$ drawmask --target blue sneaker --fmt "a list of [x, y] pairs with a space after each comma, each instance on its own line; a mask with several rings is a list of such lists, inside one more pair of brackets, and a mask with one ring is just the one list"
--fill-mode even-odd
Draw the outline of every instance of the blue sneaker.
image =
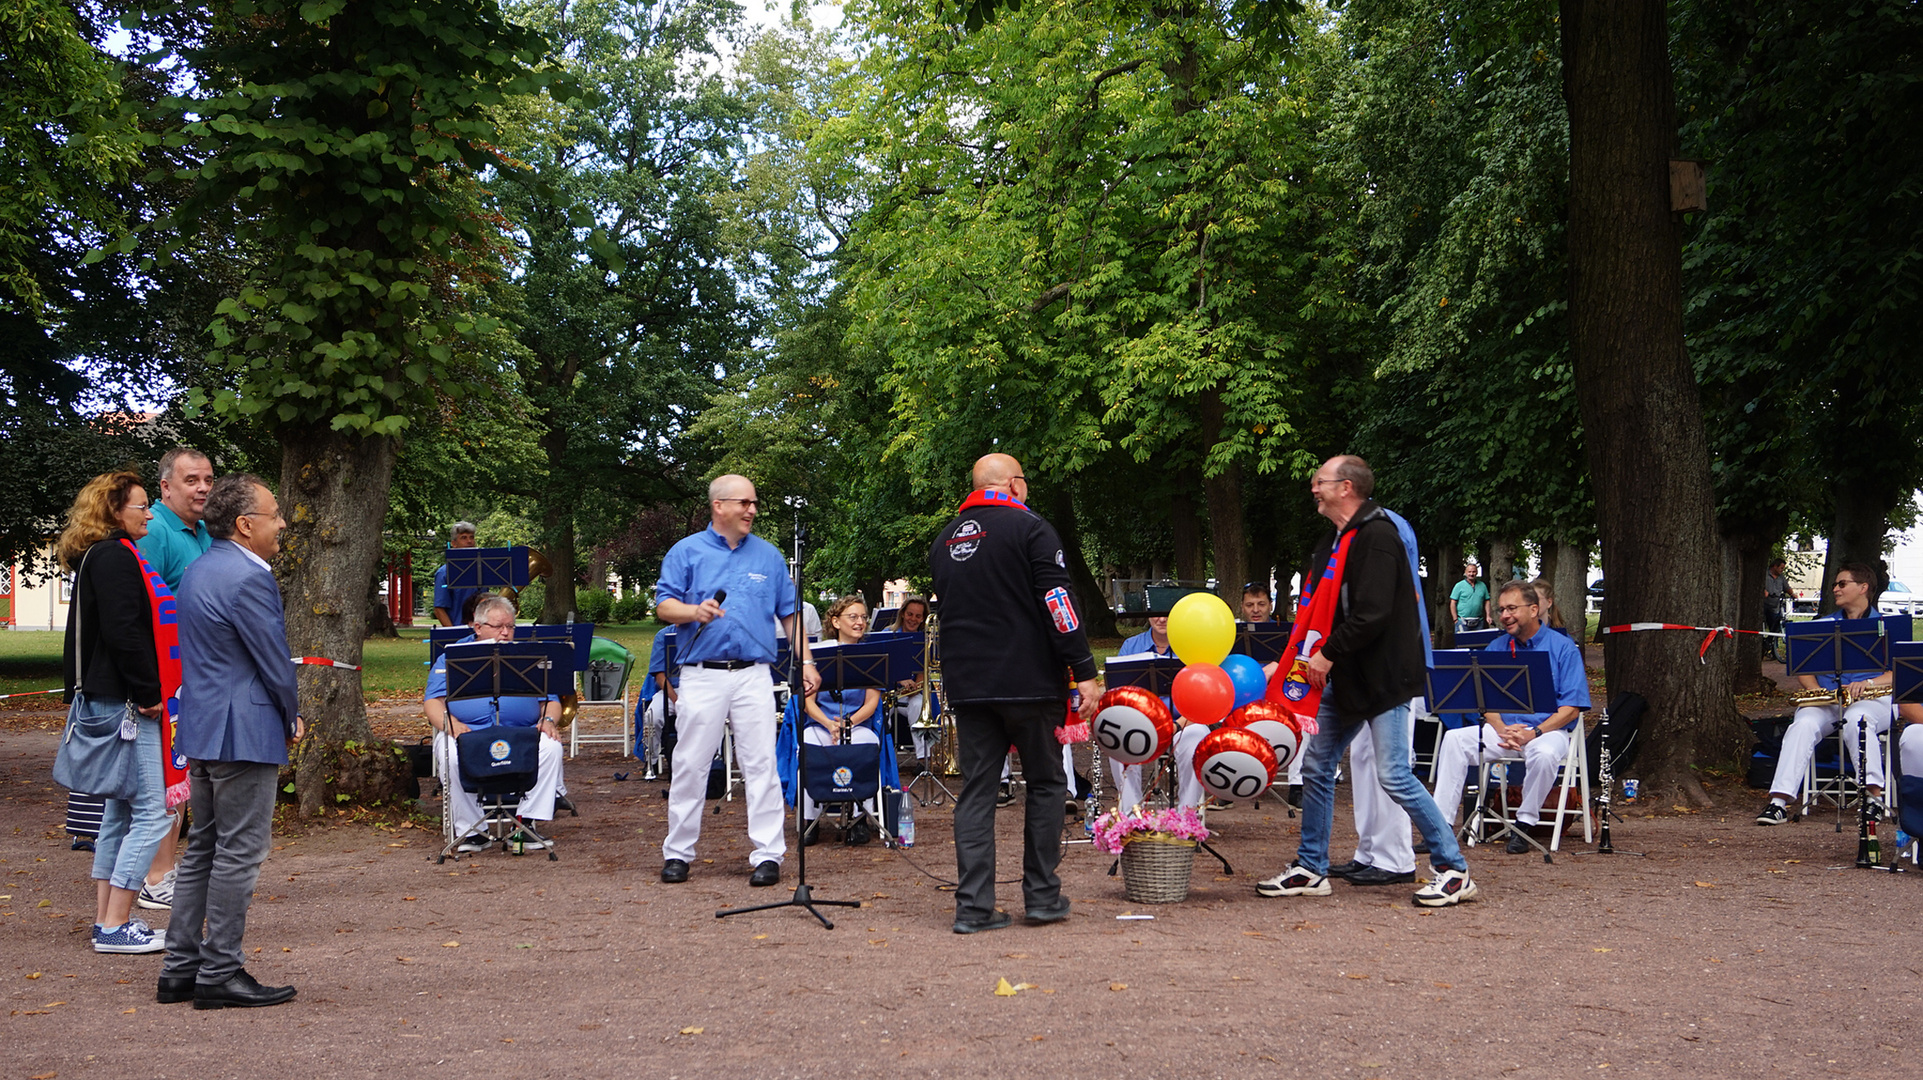
[[110, 931], [96, 925], [93, 931], [93, 946], [96, 953], [139, 954], [158, 952], [165, 949], [164, 940], [139, 920], [130, 920], [127, 924]]

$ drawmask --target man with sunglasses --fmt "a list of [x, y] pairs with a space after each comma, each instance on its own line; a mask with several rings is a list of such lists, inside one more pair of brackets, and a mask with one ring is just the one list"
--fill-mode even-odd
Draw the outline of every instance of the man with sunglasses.
[[[1856, 758], [1860, 726], [1867, 722], [1872, 728], [1865, 736], [1868, 764], [1857, 762], [1871, 798], [1871, 817], [1880, 820], [1882, 812], [1883, 767], [1880, 738], [1891, 724], [1890, 671], [1798, 676], [1802, 688], [1838, 691], [1839, 696], [1879, 682], [1885, 689], [1883, 696], [1864, 698], [1851, 704], [1806, 705], [1798, 708], [1783, 738], [1771, 787], [1771, 799], [1755, 819], [1758, 825], [1780, 825], [1790, 820], [1789, 802], [1802, 790], [1813, 749], [1817, 742], [1845, 726], [1844, 744], [1853, 762]], [[1850, 562], [1839, 568], [1831, 587], [1836, 608], [1822, 619], [1857, 619], [1875, 616], [1876, 572], [1864, 563]]]
[[775, 753], [777, 718], [770, 666], [777, 657], [776, 627], [779, 620], [802, 663], [802, 693], [814, 693], [820, 684], [804, 631], [797, 625], [797, 602], [785, 557], [775, 545], [751, 534], [759, 503], [754, 486], [746, 477], [731, 474], [716, 478], [709, 486], [711, 524], [676, 543], [664, 559], [657, 591], [656, 618], [682, 627], [676, 633], [680, 679], [667, 832], [663, 842], [663, 883], [686, 882], [700, 832], [710, 763], [721, 742], [724, 722], [732, 727], [734, 754], [744, 779], [748, 832], [752, 845], [750, 886], [777, 885], [785, 852], [783, 797], [777, 775]]

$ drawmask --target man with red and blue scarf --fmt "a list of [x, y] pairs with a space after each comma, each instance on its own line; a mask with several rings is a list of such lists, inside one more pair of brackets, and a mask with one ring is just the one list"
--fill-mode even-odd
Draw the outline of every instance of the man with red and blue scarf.
[[1019, 462], [1007, 454], [984, 455], [972, 468], [972, 492], [934, 542], [928, 559], [939, 603], [945, 698], [955, 713], [963, 784], [953, 817], [958, 871], [954, 932], [971, 933], [1009, 926], [1011, 916], [995, 909], [995, 800], [1002, 759], [1012, 744], [1021, 758], [1026, 786], [1023, 893], [1029, 922], [1058, 922], [1070, 913], [1055, 870], [1060, 858], [1066, 782], [1056, 730], [1064, 721], [1071, 676], [1080, 695], [1081, 722], [1092, 720], [1100, 696], [1094, 659], [1072, 597], [1063, 546], [1053, 527], [1026, 506], [1028, 485]]
[[1313, 731], [1305, 748], [1303, 825], [1296, 861], [1281, 873], [1256, 885], [1262, 896], [1330, 895], [1328, 847], [1333, 815], [1334, 773], [1342, 751], [1364, 729], [1372, 740], [1381, 788], [1408, 814], [1430, 847], [1433, 878], [1413, 898], [1424, 907], [1452, 906], [1477, 895], [1459, 847], [1429, 793], [1416, 781], [1409, 766], [1410, 701], [1425, 692], [1427, 643], [1410, 552], [1389, 513], [1370, 500], [1375, 476], [1363, 458], [1344, 454], [1324, 462], [1311, 481], [1311, 493], [1319, 512], [1335, 525], [1334, 533], [1318, 548], [1303, 576], [1305, 597], [1287, 655], [1293, 660], [1272, 686], [1272, 693], [1301, 714], [1314, 701]]

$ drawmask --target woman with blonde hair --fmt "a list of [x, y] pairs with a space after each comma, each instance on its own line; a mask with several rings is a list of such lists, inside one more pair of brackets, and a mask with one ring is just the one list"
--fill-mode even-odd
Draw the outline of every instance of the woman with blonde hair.
[[[121, 471], [97, 476], [79, 491], [56, 547], [61, 566], [75, 573], [63, 657], [70, 726], [95, 731], [119, 730], [121, 738], [133, 741], [133, 791], [107, 794], [92, 870], [96, 886], [96, 919], [91, 936], [98, 953], [146, 953], [164, 950], [164, 938], [130, 913], [158, 846], [172, 823], [167, 813], [170, 756], [165, 721], [166, 702], [178, 689], [180, 674], [172, 595], [162, 579], [148, 568], [134, 543], [146, 535], [152, 516], [148, 496], [136, 473]], [[186, 789], [184, 772], [178, 785], [182, 802]]]
[[[879, 708], [882, 693], [877, 687], [841, 690], [821, 689], [804, 700], [804, 709], [807, 720], [802, 736], [812, 745], [824, 746], [842, 743], [844, 733], [849, 743], [857, 745], [879, 745], [880, 737], [871, 721]], [[823, 643], [854, 644], [866, 636], [868, 613], [866, 605], [858, 595], [845, 595], [829, 608], [824, 621]], [[818, 819], [822, 808], [802, 792], [804, 827], [801, 840], [805, 845], [818, 842]], [[858, 823], [850, 829], [847, 841], [853, 844], [865, 844], [872, 838], [865, 824]]]
[[1566, 625], [1559, 609], [1556, 604], [1552, 585], [1546, 578], [1540, 577], [1529, 583], [1538, 594], [1540, 602], [1540, 616], [1542, 624], [1557, 628], [1564, 628]]

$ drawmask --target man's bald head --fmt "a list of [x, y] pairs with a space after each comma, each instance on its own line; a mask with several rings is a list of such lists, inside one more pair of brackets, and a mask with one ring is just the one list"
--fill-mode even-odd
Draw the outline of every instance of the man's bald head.
[[1021, 496], [1014, 489], [1013, 485], [1019, 482], [1026, 486], [1020, 463], [1012, 456], [1002, 453], [991, 453], [979, 458], [974, 464], [971, 474], [972, 485], [975, 490], [994, 489]]

